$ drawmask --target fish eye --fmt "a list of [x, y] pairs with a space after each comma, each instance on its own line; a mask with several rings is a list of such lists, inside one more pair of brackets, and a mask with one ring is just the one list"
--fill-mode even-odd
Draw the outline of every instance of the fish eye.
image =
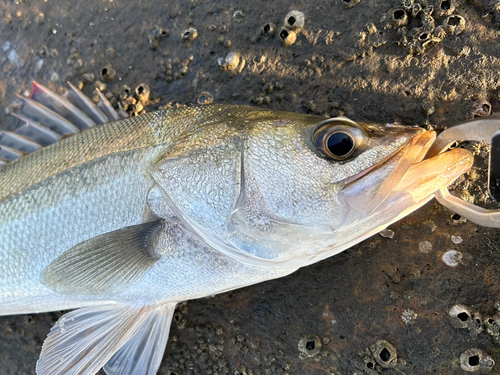
[[346, 118], [333, 118], [325, 121], [317, 125], [313, 134], [313, 142], [319, 151], [328, 158], [338, 161], [343, 161], [349, 159], [361, 145], [364, 140], [364, 132], [353, 122]]
[[326, 148], [333, 157], [337, 159], [343, 159], [347, 157], [351, 154], [354, 149], [354, 140], [347, 132], [339, 131], [332, 134], [327, 138], [326, 143]]

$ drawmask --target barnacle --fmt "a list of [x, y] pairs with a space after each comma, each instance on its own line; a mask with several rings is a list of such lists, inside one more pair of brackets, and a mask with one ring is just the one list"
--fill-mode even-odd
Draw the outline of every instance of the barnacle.
[[266, 36], [270, 36], [270, 37], [274, 36], [276, 29], [276, 28], [275, 24], [271, 23], [266, 23], [266, 24], [262, 26], [260, 30], [260, 34]]
[[285, 27], [281, 27], [279, 31], [279, 37], [282, 42], [282, 46], [286, 47], [290, 46], [295, 43], [296, 39], [296, 33], [292, 30], [289, 29]]
[[190, 41], [193, 41], [198, 36], [198, 32], [197, 29], [191, 27], [183, 31], [181, 34], [182, 39]]
[[140, 83], [135, 89], [135, 92], [140, 102], [143, 103], [147, 102], [149, 99], [150, 93], [150, 89], [148, 85], [144, 83]]
[[392, 344], [385, 340], [379, 340], [369, 348], [370, 349], [376, 362], [383, 368], [394, 368], [397, 364], [397, 353], [395, 348]]
[[299, 11], [293, 10], [292, 10], [285, 16], [284, 25], [291, 30], [298, 31], [299, 31], [304, 27], [305, 17], [303, 13]]
[[197, 99], [197, 103], [201, 105], [213, 103], [213, 95], [208, 92], [201, 92]]
[[486, 353], [480, 349], [476, 348], [470, 348], [463, 352], [460, 356], [460, 363], [461, 367], [464, 371], [471, 372], [490, 372], [495, 364], [494, 360]]
[[481, 117], [485, 117], [490, 115], [491, 113], [491, 105], [489, 101], [485, 100], [478, 100], [473, 103], [471, 110], [473, 116]]
[[482, 322], [480, 314], [476, 312], [472, 313], [466, 306], [460, 304], [456, 304], [450, 308], [449, 313], [448, 312], [450, 323], [456, 328], [467, 329], [476, 334], [480, 333], [483, 329]]
[[110, 64], [108, 64], [101, 70], [100, 75], [101, 79], [105, 82], [108, 82], [113, 79], [116, 74], [116, 72], [112, 67]]
[[409, 21], [407, 13], [403, 8], [392, 8], [381, 18], [381, 22], [384, 24], [386, 29], [393, 28], [398, 28], [407, 25]]
[[299, 340], [298, 346], [298, 350], [299, 350], [301, 354], [307, 357], [313, 357], [320, 353], [322, 346], [321, 339], [316, 335], [307, 335]]
[[436, 17], [442, 17], [447, 16], [453, 13], [454, 12], [456, 7], [455, 0], [436, 0], [435, 2], [434, 9], [434, 13]]
[[442, 259], [445, 264], [450, 267], [455, 267], [459, 265], [462, 258], [462, 253], [457, 251], [458, 250], [451, 249], [453, 250], [449, 250], [442, 255]]
[[240, 62], [240, 56], [239, 52], [235, 51], [232, 51], [228, 53], [225, 58], [220, 58], [218, 59], [218, 63], [221, 69], [224, 70], [231, 71], [229, 72], [235, 71], [238, 66]]
[[443, 25], [446, 32], [450, 35], [457, 35], [461, 33], [465, 28], [465, 19], [461, 16], [456, 14], [448, 16], [445, 20], [444, 19]]
[[500, 337], [500, 315], [493, 315], [495, 316], [488, 317], [484, 319], [484, 324], [486, 328], [486, 332], [490, 335], [496, 338]]

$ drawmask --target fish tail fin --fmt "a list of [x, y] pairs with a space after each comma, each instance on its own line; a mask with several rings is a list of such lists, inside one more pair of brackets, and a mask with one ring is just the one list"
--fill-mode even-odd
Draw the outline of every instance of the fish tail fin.
[[122, 109], [117, 112], [102, 93], [98, 91], [99, 95], [99, 101], [96, 105], [76, 87], [68, 82], [69, 88], [65, 96], [60, 96], [42, 85], [34, 81], [31, 93], [29, 97], [18, 96], [20, 103], [19, 112], [10, 113], [25, 123], [13, 132], [0, 131], [0, 165], [13, 161], [24, 155], [35, 151], [44, 146], [56, 143], [63, 137], [69, 136], [103, 123], [127, 117], [126, 112]]
[[128, 375], [137, 374], [154, 375], [159, 367], [167, 341], [169, 329], [175, 307], [175, 303], [156, 306], [147, 306], [137, 307], [120, 304], [113, 304], [88, 307], [73, 311], [62, 316], [51, 330], [43, 345], [41, 354], [36, 367], [37, 375], [65, 374], [70, 375], [92, 375], [96, 373], [104, 366], [106, 372], [110, 375]]

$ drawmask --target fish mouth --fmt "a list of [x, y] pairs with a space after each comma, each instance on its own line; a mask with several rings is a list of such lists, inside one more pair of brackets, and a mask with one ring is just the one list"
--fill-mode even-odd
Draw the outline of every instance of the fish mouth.
[[448, 185], [472, 167], [473, 157], [466, 149], [453, 149], [429, 158], [425, 157], [436, 139], [436, 132], [420, 129], [413, 138], [387, 159], [355, 176], [350, 177], [343, 190], [345, 200], [354, 210], [363, 212], [368, 215], [380, 210], [390, 201], [398, 200], [398, 196], [405, 196], [406, 203], [398, 202], [399, 209], [407, 210], [402, 206], [412, 205], [423, 200], [427, 201], [432, 198], [434, 192]]

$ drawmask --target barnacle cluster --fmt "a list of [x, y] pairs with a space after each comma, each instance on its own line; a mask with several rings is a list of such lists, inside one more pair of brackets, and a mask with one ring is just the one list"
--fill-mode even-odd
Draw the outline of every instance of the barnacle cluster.
[[254, 42], [258, 42], [261, 38], [266, 37], [272, 38], [276, 36], [280, 39], [282, 46], [287, 47], [291, 46], [296, 42], [297, 36], [303, 28], [305, 23], [305, 17], [303, 12], [295, 10], [292, 10], [285, 15], [283, 25], [278, 28], [275, 24], [270, 22], [266, 23], [261, 27], [257, 36], [254, 40]]
[[399, 373], [406, 365], [406, 361], [403, 359], [398, 357], [396, 349], [391, 343], [385, 340], [379, 340], [358, 354], [362, 355], [362, 360], [354, 365], [365, 374], [372, 374], [374, 375], [382, 372], [386, 369], [396, 368]]
[[150, 103], [150, 89], [148, 85], [144, 83], [141, 83], [132, 90], [128, 85], [123, 85], [119, 97], [120, 101], [119, 102], [121, 107], [131, 116], [137, 116], [141, 114], [145, 113], [144, 106]]
[[159, 62], [160, 68], [159, 66], [158, 77], [164, 77], [167, 82], [171, 82], [175, 79], [176, 80], [180, 79], [186, 75], [189, 71], [189, 65], [194, 59], [194, 55], [189, 55], [186, 59], [182, 60], [178, 58], [170, 59], [172, 58], [167, 59], [166, 61], [162, 60]]
[[398, 0], [398, 4], [383, 15], [381, 22], [385, 29], [397, 29], [399, 35], [399, 39], [398, 43], [410, 54], [422, 54], [428, 49], [438, 44], [447, 36], [460, 34], [465, 28], [466, 23], [464, 18], [460, 15], [456, 13], [456, 0]]
[[[449, 321], [455, 328], [468, 330], [474, 338], [480, 333], [484, 332], [491, 336], [495, 341], [500, 341], [500, 315], [498, 314], [483, 318], [480, 313], [473, 311], [468, 307], [457, 303], [448, 310]], [[480, 349], [476, 348], [471, 348], [464, 351], [460, 356], [460, 364], [463, 370], [469, 372], [479, 372], [483, 373], [491, 371], [495, 364], [494, 360], [486, 353]]]

